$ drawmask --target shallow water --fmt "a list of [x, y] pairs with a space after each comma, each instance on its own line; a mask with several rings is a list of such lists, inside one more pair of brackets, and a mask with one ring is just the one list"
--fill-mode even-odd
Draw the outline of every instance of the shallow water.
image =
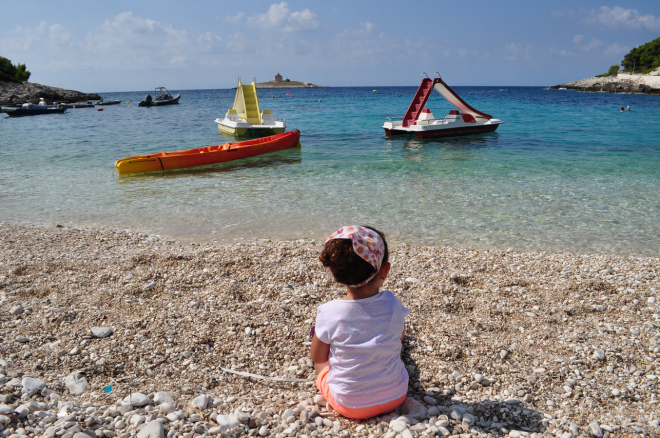
[[[173, 172], [118, 176], [113, 166], [115, 160], [128, 156], [224, 143], [232, 139], [218, 133], [214, 120], [233, 104], [234, 90], [183, 90], [180, 105], [150, 108], [136, 106], [147, 93], [101, 93], [108, 99], [122, 99], [122, 105], [85, 109], [69, 109], [65, 114], [17, 118], [0, 117], [0, 222], [129, 228], [189, 240], [281, 239], [311, 237], [320, 239], [345, 223], [370, 224], [385, 231], [391, 239], [415, 244], [562, 252], [657, 255], [660, 248], [660, 105], [659, 96], [595, 94], [537, 88], [456, 87], [456, 91], [472, 106], [505, 121], [495, 133], [432, 141], [386, 138], [381, 127], [387, 116], [403, 116], [416, 87], [353, 87], [313, 89], [259, 90], [261, 109], [270, 109], [276, 117], [286, 117], [288, 129], [300, 129], [302, 148], [238, 161]], [[439, 118], [452, 108], [436, 93], [426, 105]], [[633, 111], [620, 113], [618, 108], [630, 105]]]

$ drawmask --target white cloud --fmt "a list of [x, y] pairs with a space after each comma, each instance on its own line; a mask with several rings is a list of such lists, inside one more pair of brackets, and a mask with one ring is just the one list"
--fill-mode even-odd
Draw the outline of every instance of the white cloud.
[[609, 57], [621, 56], [626, 54], [630, 50], [629, 48], [615, 43], [607, 45], [602, 41], [596, 38], [593, 38], [586, 43], [584, 35], [576, 35], [573, 39], [573, 41], [582, 53], [591, 53], [602, 54]]
[[221, 44], [224, 42], [223, 38], [217, 35], [210, 32], [206, 32], [198, 36], [198, 42], [202, 43], [217, 44]]
[[59, 24], [50, 25], [46, 22], [42, 21], [34, 28], [25, 28], [18, 26], [12, 31], [11, 36], [5, 39], [0, 39], [0, 49], [8, 50], [12, 50], [28, 51], [34, 49], [44, 49], [47, 53], [60, 48], [70, 46], [74, 43], [74, 39], [71, 33], [63, 26]]
[[124, 12], [106, 21], [92, 32], [87, 33], [84, 47], [85, 51], [96, 60], [105, 58], [105, 62], [113, 61], [117, 67], [129, 69], [142, 68], [162, 68], [193, 64], [199, 64], [201, 59], [205, 59], [206, 63], [213, 62], [205, 56], [235, 51], [237, 46], [230, 44], [233, 40], [231, 35], [225, 39], [211, 32], [192, 34], [185, 30], [175, 28], [171, 25], [162, 23], [155, 20], [136, 16], [131, 12]]
[[589, 52], [598, 51], [603, 48], [604, 44], [604, 43], [596, 38], [592, 38], [588, 43], [584, 44], [578, 44], [580, 49], [585, 52]]
[[364, 22], [366, 23], [361, 23], [359, 28], [354, 31], [355, 36], [356, 35], [371, 34], [373, 30], [374, 30], [376, 26], [372, 23], [370, 22]]
[[558, 49], [554, 47], [552, 47], [548, 49], [548, 54], [553, 55], [558, 55], [562, 57], [573, 56], [574, 53], [570, 51], [563, 49]]
[[[373, 23], [369, 22], [363, 22], [365, 23], [360, 23], [359, 27], [355, 28], [346, 28], [337, 36], [343, 38], [351, 38], [354, 36], [366, 36], [371, 35], [372, 31], [377, 27]], [[385, 37], [385, 34], [380, 34], [379, 38]]]
[[307, 8], [298, 12], [292, 12], [286, 2], [282, 2], [278, 4], [272, 4], [267, 13], [249, 17], [247, 20], [249, 24], [266, 29], [278, 29], [287, 32], [309, 31], [318, 29], [320, 25], [316, 14]]
[[18, 26], [12, 30], [11, 37], [0, 39], [0, 53], [25, 53], [26, 57], [13, 57], [15, 62], [27, 62], [34, 74], [37, 70], [56, 72], [70, 70], [72, 65], [79, 69], [106, 70], [110, 67], [115, 70], [171, 69], [186, 66], [204, 64], [208, 65], [219, 64], [227, 53], [249, 53], [253, 50], [245, 45], [245, 35], [233, 34], [220, 36], [210, 32], [191, 34], [184, 30], [150, 19], [141, 18], [129, 12], [124, 12], [105, 21], [83, 36], [77, 35], [63, 25], [43, 22], [32, 28]]
[[638, 30], [644, 28], [651, 31], [656, 31], [660, 30], [660, 18], [651, 14], [641, 15], [637, 9], [625, 9], [621, 7], [611, 7], [603, 6], [596, 10], [588, 10], [583, 20], [586, 24], [603, 26], [612, 29], [629, 29]]
[[514, 61], [522, 59], [527, 60], [531, 60], [534, 49], [533, 45], [521, 43], [508, 43], [505, 47], [505, 59], [510, 61]]
[[290, 13], [289, 22], [289, 27], [293, 30], [314, 30], [319, 27], [319, 23], [316, 17], [317, 17], [315, 13], [308, 9], [304, 9], [303, 11]]
[[239, 24], [244, 16], [244, 12], [239, 12], [237, 15], [233, 16], [226, 15], [224, 18], [224, 21], [234, 24]]
[[72, 34], [68, 32], [64, 26], [56, 24], [49, 27], [48, 31], [49, 39], [54, 43], [60, 45], [66, 45], [72, 42], [73, 38]]
[[603, 51], [603, 53], [607, 56], [613, 56], [611, 57], [617, 56], [621, 57], [621, 58], [630, 51], [630, 47], [622, 46], [618, 44], [614, 43], [615, 44], [608, 45]]
[[160, 48], [157, 52], [165, 53], [167, 49], [184, 46], [191, 41], [186, 30], [176, 30], [171, 26], [166, 26], [155, 20], [136, 17], [130, 12], [124, 12], [114, 17], [112, 21], [107, 20], [93, 32], [87, 34], [87, 42], [93, 47], [99, 49], [119, 50], [127, 48], [149, 50]]

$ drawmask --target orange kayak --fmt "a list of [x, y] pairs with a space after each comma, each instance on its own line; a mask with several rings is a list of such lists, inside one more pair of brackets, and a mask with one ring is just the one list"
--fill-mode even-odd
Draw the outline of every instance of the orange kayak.
[[235, 160], [296, 147], [300, 147], [300, 132], [297, 130], [271, 136], [238, 142], [186, 150], [158, 153], [124, 158], [116, 161], [115, 166], [119, 174], [123, 174], [154, 171], [161, 171], [199, 166]]

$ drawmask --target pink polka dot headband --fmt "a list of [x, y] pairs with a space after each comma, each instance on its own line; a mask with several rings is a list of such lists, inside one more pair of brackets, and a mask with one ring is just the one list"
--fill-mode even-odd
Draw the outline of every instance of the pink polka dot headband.
[[325, 241], [326, 246], [331, 240], [340, 239], [350, 239], [352, 242], [352, 246], [355, 253], [370, 264], [376, 270], [371, 276], [361, 283], [354, 285], [347, 285], [351, 287], [358, 287], [366, 285], [377, 275], [380, 270], [384, 254], [384, 243], [381, 236], [376, 232], [370, 229], [356, 225], [345, 226], [336, 231]]

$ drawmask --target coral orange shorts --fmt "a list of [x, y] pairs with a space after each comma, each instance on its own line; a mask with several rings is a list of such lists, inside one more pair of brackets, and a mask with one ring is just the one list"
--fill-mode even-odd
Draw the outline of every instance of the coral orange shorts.
[[323, 395], [335, 411], [346, 417], [354, 419], [365, 419], [377, 416], [382, 414], [391, 412], [402, 404], [407, 396], [405, 395], [397, 399], [383, 404], [359, 408], [353, 408], [345, 407], [336, 402], [330, 392], [327, 380], [329, 372], [329, 367], [325, 366], [319, 373], [316, 380], [316, 385], [318, 389]]

